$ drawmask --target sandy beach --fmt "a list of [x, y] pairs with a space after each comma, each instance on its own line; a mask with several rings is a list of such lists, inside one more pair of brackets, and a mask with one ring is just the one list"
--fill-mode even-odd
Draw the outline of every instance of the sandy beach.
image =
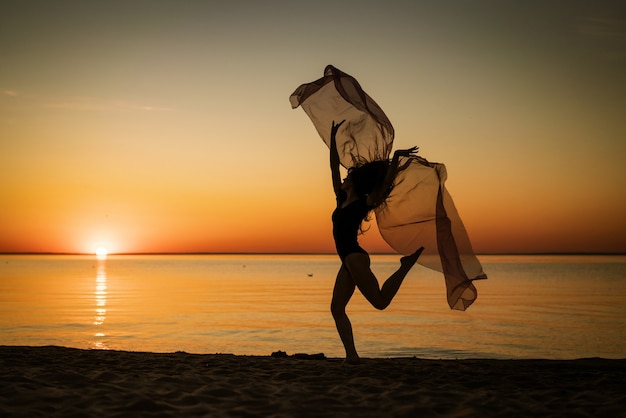
[[361, 366], [345, 366], [340, 359], [327, 358], [323, 355], [243, 356], [220, 354], [158, 353], [86, 350], [49, 346], [43, 347], [0, 346], [0, 415], [6, 417], [98, 416], [103, 417], [126, 416], [166, 417], [193, 416], [274, 416], [278, 417], [429, 416], [463, 417], [486, 416], [626, 416], [626, 360], [588, 359], [559, 361], [555, 360], [429, 360], [412, 358], [366, 359]]

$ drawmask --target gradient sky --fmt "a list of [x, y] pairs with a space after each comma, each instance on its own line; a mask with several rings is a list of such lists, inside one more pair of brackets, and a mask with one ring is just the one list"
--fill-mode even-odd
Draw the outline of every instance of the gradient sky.
[[[623, 1], [592, 1], [503, 2], [495, 1], [101, 1], [8, 1], [0, 3], [0, 252], [93, 252], [99, 244], [114, 252], [333, 252], [330, 217], [334, 204], [327, 150], [302, 109], [291, 110], [288, 97], [299, 84], [320, 78], [328, 63], [354, 76], [384, 110], [396, 128], [396, 149], [419, 145], [422, 157], [447, 164], [448, 185], [477, 253], [542, 252], [626, 252], [626, 82], [626, 8]], [[362, 242], [371, 251], [388, 251], [374, 225]]]

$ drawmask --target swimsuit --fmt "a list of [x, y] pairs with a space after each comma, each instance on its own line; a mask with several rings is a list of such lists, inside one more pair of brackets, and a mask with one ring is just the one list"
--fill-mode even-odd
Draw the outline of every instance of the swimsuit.
[[346, 206], [342, 207], [347, 198], [347, 193], [342, 189], [337, 195], [337, 207], [332, 215], [333, 227], [333, 235], [335, 242], [337, 252], [343, 263], [346, 256], [352, 253], [361, 253], [368, 254], [365, 250], [359, 246], [357, 239], [359, 228], [363, 220], [369, 211], [365, 199], [360, 199], [352, 202]]

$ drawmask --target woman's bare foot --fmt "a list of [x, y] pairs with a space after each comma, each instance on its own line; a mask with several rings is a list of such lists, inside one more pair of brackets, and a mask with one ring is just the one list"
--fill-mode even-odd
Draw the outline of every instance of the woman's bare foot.
[[400, 261], [402, 266], [410, 269], [417, 261], [424, 249], [424, 247], [420, 247], [419, 249], [412, 254], [404, 257], [402, 257]]

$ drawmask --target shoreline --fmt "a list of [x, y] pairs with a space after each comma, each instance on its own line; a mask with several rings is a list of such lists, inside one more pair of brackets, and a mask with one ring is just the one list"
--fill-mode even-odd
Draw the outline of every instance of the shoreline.
[[591, 358], [574, 360], [493, 360], [489, 359], [439, 360], [412, 358], [365, 358], [363, 364], [355, 366], [342, 365], [342, 359], [325, 357], [321, 354], [246, 356], [223, 354], [158, 353], [78, 349], [53, 346], [0, 346], [0, 416], [18, 416], [291, 416], [339, 417], [358, 416], [557, 416], [561, 415], [592, 416], [622, 416], [626, 403], [626, 359]]

